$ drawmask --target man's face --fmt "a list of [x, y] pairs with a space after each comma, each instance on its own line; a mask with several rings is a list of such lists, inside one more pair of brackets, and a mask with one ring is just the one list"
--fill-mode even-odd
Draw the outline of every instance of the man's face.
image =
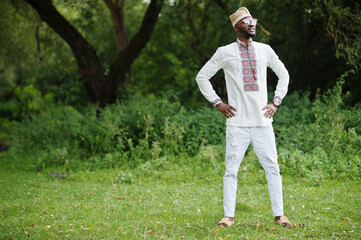
[[256, 26], [257, 20], [252, 18], [246, 18], [246, 19], [239, 21], [234, 27], [234, 29], [237, 33], [246, 38], [252, 38], [256, 36]]

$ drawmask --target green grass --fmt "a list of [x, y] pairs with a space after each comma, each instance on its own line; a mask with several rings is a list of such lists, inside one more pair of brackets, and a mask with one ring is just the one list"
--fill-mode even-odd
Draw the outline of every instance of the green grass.
[[130, 172], [117, 170], [108, 170], [72, 173], [62, 178], [50, 177], [45, 174], [40, 174], [0, 170], [0, 239], [208, 239], [357, 239], [361, 239], [361, 183], [349, 181], [324, 180], [316, 186], [304, 179], [296, 179], [290, 176], [283, 176], [285, 213], [296, 227], [292, 229], [286, 229], [273, 223], [268, 193], [263, 171], [248, 172], [240, 169], [235, 224], [229, 228], [215, 226], [223, 215], [222, 198], [222, 176], [217, 173], [212, 174], [212, 170], [198, 172], [194, 169], [184, 166], [155, 171], [146, 171], [134, 170]]

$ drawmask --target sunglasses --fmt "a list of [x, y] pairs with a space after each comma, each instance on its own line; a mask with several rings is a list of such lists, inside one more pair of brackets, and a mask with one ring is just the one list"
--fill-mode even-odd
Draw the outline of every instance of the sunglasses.
[[246, 25], [256, 25], [257, 23], [257, 19], [248, 18], [241, 21], [242, 22]]

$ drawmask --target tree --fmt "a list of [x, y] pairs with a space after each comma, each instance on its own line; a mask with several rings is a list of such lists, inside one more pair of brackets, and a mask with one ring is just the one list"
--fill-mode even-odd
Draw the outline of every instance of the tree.
[[104, 0], [110, 11], [116, 32], [118, 53], [115, 59], [111, 65], [108, 74], [104, 71], [94, 48], [79, 32], [76, 28], [71, 25], [57, 10], [50, 0], [26, 0], [37, 12], [43, 21], [47, 23], [70, 47], [76, 59], [78, 66], [78, 70], [82, 78], [84, 85], [87, 90], [90, 97], [94, 102], [99, 102], [101, 106], [114, 102], [116, 98], [116, 90], [119, 85], [125, 82], [125, 76], [131, 65], [148, 42], [151, 36], [159, 14], [163, 5], [164, 0], [152, 0], [149, 5], [145, 14], [141, 25], [137, 33], [128, 44], [124, 20], [124, 16], [123, 9], [125, 0]]

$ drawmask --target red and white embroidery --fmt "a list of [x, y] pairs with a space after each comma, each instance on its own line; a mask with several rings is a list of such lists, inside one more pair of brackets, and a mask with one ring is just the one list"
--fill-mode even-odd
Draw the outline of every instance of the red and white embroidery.
[[251, 92], [258, 91], [259, 89], [256, 74], [257, 76], [256, 60], [254, 47], [250, 44], [249, 43], [248, 48], [242, 44], [239, 44], [240, 52], [241, 52], [242, 64], [242, 69], [244, 85], [244, 89], [246, 92], [251, 91]]

